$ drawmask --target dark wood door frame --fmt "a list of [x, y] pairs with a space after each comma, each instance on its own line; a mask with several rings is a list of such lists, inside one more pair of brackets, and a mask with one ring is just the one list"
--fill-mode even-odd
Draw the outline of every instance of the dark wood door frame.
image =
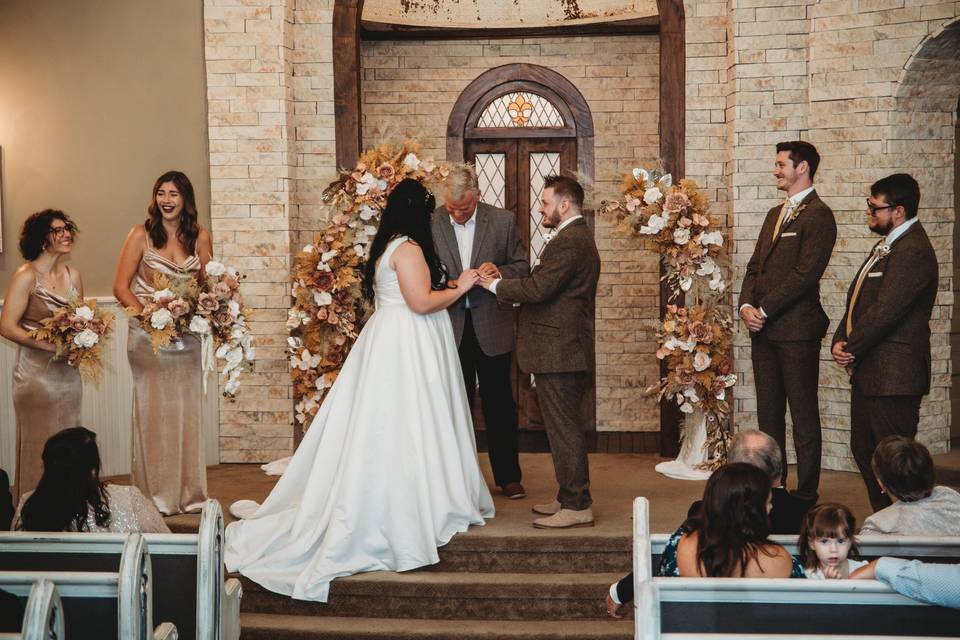
[[[446, 153], [448, 161], [463, 161], [464, 137], [479, 138], [503, 135], [518, 138], [527, 135], [535, 136], [566, 137], [575, 136], [577, 140], [577, 171], [592, 180], [594, 176], [594, 132], [593, 119], [586, 100], [573, 83], [557, 72], [542, 66], [531, 64], [515, 63], [496, 67], [482, 73], [463, 90], [454, 105], [448, 120]], [[482, 109], [495, 97], [514, 90], [528, 90], [546, 97], [558, 108], [567, 126], [561, 129], [517, 128], [484, 131], [472, 127]]]
[[[363, 0], [335, 0], [333, 15], [333, 56], [336, 160], [339, 167], [353, 167], [362, 150], [361, 127], [361, 104], [360, 43]], [[658, 0], [660, 54], [659, 150], [665, 169], [678, 179], [684, 176], [685, 156], [685, 18], [682, 0]], [[660, 413], [660, 454], [673, 457], [678, 452], [680, 415], [674, 404], [663, 402]], [[662, 314], [667, 303], [668, 294], [662, 286], [660, 305]]]

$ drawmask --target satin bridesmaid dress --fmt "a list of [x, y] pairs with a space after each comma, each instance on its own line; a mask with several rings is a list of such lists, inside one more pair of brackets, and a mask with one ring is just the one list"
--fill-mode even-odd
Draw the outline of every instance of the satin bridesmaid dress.
[[[201, 415], [201, 345], [196, 337], [188, 335], [155, 353], [149, 336], [141, 327], [138, 319], [131, 318], [127, 349], [134, 385], [132, 424], [132, 482], [152, 501], [163, 515], [199, 511], [207, 497], [207, 487]], [[149, 247], [141, 258], [131, 290], [143, 304], [155, 293], [154, 275], [161, 272], [172, 280], [195, 277], [201, 268], [199, 257], [194, 255], [179, 265]]]
[[[47, 439], [64, 428], [79, 426], [81, 417], [82, 383], [79, 371], [62, 360], [56, 359], [51, 352], [20, 345], [18, 350], [13, 373], [13, 399], [16, 417], [17, 436], [16, 484], [18, 496], [34, 489], [42, 474], [42, 452]], [[39, 328], [41, 321], [68, 304], [78, 292], [72, 286], [67, 296], [60, 295], [37, 284], [30, 294], [27, 307], [20, 321], [21, 328], [28, 331]]]

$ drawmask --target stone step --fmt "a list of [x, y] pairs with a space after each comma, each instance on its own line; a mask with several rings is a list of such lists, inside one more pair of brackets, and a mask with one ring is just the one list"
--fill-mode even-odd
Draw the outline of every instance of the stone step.
[[460, 619], [486, 620], [492, 616], [504, 620], [562, 620], [595, 619], [604, 614], [604, 596], [611, 583], [622, 577], [622, 573], [560, 573], [554, 574], [412, 571], [403, 573], [369, 572], [332, 581], [328, 603], [301, 601], [270, 592], [247, 578], [242, 578], [244, 595], [241, 605], [243, 612], [310, 617], [358, 617], [449, 620]]
[[388, 618], [325, 617], [317, 618], [293, 615], [282, 615], [255, 613], [241, 614], [241, 640], [492, 640], [629, 640], [633, 638], [633, 621], [603, 619], [602, 607], [598, 607], [593, 620], [559, 621], [520, 621], [497, 619], [471, 620], [419, 620]]
[[445, 571], [526, 573], [630, 572], [632, 564], [632, 539], [624, 536], [593, 535], [569, 531], [564, 534], [513, 536], [472, 535], [455, 536], [448, 544], [439, 549], [440, 563], [424, 569]]

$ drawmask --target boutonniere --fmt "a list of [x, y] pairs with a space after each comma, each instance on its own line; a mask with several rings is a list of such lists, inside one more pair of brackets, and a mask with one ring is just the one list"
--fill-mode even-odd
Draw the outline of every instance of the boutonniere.
[[805, 209], [807, 205], [806, 203], [802, 203], [792, 211], [792, 213], [787, 217], [786, 223], [791, 223], [796, 220], [799, 216]]
[[557, 234], [557, 231], [554, 229], [543, 235], [544, 245], [548, 244]]
[[884, 242], [874, 247], [873, 252], [878, 261], [883, 259], [887, 257], [890, 253], [892, 248], [890, 244]]

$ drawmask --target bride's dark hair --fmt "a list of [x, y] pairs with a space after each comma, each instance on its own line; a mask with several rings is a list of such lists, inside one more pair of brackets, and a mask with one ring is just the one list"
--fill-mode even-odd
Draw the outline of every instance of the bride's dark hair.
[[383, 254], [389, 242], [398, 236], [406, 236], [421, 248], [426, 263], [429, 269], [432, 289], [437, 290], [446, 288], [447, 273], [435, 251], [431, 228], [431, 215], [435, 208], [435, 198], [418, 180], [405, 179], [396, 186], [387, 198], [387, 203], [381, 218], [378, 230], [371, 245], [364, 269], [363, 291], [366, 296], [371, 299], [374, 294], [374, 279], [378, 260]]

